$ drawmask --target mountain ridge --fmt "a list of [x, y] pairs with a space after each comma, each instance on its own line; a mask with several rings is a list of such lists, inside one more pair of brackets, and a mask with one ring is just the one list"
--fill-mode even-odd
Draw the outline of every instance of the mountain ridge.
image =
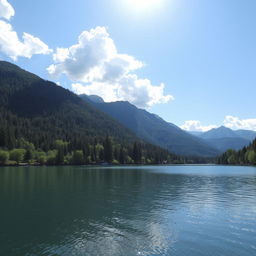
[[256, 133], [255, 131], [247, 130], [233, 130], [229, 128], [224, 126], [219, 126], [221, 127], [211, 129], [211, 130], [204, 132], [190, 132], [193, 134], [198, 137], [203, 139], [208, 143], [216, 148], [222, 152], [224, 152], [229, 149], [238, 150], [242, 149], [244, 147], [249, 145], [256, 137]]
[[90, 96], [84, 95], [80, 95], [81, 98], [90, 103], [100, 110], [104, 112], [120, 122], [123, 125], [135, 133], [139, 137], [145, 140], [162, 147], [167, 149], [170, 151], [180, 155], [191, 156], [200, 156], [211, 157], [216, 156], [220, 153], [215, 149], [208, 145], [201, 139], [191, 135], [173, 124], [170, 124], [162, 119], [162, 118], [146, 111], [147, 110], [140, 109], [126, 101], [122, 101], [107, 103], [96, 103], [90, 99]]

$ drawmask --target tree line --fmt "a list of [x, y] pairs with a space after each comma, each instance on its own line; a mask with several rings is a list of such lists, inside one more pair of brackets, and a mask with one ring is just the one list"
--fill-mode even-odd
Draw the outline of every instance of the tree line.
[[224, 153], [218, 160], [218, 164], [231, 165], [256, 165], [256, 140], [254, 140], [248, 147], [244, 147], [244, 148], [238, 151], [236, 151], [231, 149]]
[[55, 140], [53, 148], [49, 149], [48, 151], [44, 151], [40, 148], [36, 148], [34, 144], [22, 138], [16, 141], [14, 149], [4, 147], [0, 148], [0, 165], [15, 165], [23, 163], [41, 165], [58, 165], [71, 164], [75, 165], [92, 164], [101, 164], [105, 163], [118, 164], [147, 164], [180, 163], [184, 163], [185, 159], [171, 154], [167, 151], [149, 144], [145, 144], [141, 142], [135, 142], [129, 145], [123, 145], [115, 142], [110, 136], [106, 136], [104, 140], [99, 140], [95, 137], [93, 143], [87, 143], [83, 146], [74, 150], [70, 142], [59, 140]]

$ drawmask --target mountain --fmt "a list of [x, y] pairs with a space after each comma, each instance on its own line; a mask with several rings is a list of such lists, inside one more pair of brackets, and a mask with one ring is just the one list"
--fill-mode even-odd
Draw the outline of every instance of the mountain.
[[210, 157], [217, 156], [219, 152], [215, 149], [207, 144], [203, 140], [184, 131], [175, 125], [167, 122], [158, 116], [150, 113], [144, 110], [138, 108], [128, 102], [124, 101], [108, 103], [97, 103], [90, 99], [90, 97], [86, 95], [80, 95], [81, 98], [90, 103], [98, 109], [104, 112], [113, 118], [117, 120], [123, 125], [127, 128], [135, 133], [139, 137], [147, 141], [159, 146], [167, 149], [170, 151], [180, 155], [191, 156]]
[[[65, 152], [67, 158], [71, 157], [75, 150], [83, 150], [84, 158], [90, 162], [95, 161], [92, 159], [104, 160], [103, 150], [112, 157], [116, 158], [129, 159], [121, 162], [131, 162], [140, 163], [143, 157], [150, 162], [158, 163], [165, 159], [175, 157], [167, 151], [144, 142], [117, 121], [83, 100], [75, 94], [51, 82], [44, 80], [37, 76], [22, 69], [15, 65], [8, 62], [0, 61], [0, 149], [7, 149], [11, 150], [16, 147], [20, 148], [24, 144], [32, 143], [37, 150], [47, 152], [56, 148], [56, 140], [67, 142], [67, 144], [58, 142], [58, 145], [64, 145], [62, 154]], [[96, 97], [92, 97], [96, 101], [101, 101]], [[112, 150], [105, 150], [108, 148]]]
[[100, 97], [96, 95], [92, 95], [88, 96], [90, 100], [96, 103], [104, 103], [104, 100]]
[[236, 135], [237, 135], [242, 138], [247, 139], [251, 141], [255, 139], [256, 137], [256, 133], [255, 131], [247, 130], [237, 130], [235, 131]]
[[238, 150], [250, 144], [251, 141], [256, 138], [256, 132], [247, 130], [236, 130], [236, 131], [226, 127], [222, 126], [221, 127], [212, 129], [206, 132], [202, 133], [192, 133], [194, 134], [200, 138], [205, 140], [209, 145], [211, 145], [216, 148], [222, 152], [224, 152], [229, 149]]
[[214, 128], [200, 135], [201, 138], [207, 139], [211, 139], [228, 138], [232, 138], [237, 137], [237, 136], [234, 131], [226, 127], [222, 126], [218, 128]]
[[[0, 104], [2, 114], [10, 113], [18, 118], [24, 119], [28, 118], [32, 123], [33, 127], [36, 119], [39, 122], [47, 122], [41, 127], [42, 131], [46, 137], [49, 129], [56, 135], [64, 133], [67, 137], [75, 135], [82, 134], [93, 136], [96, 135], [104, 136], [107, 134], [126, 140], [132, 139], [136, 138], [130, 131], [108, 116], [98, 110], [89, 104], [80, 99], [77, 95], [51, 82], [42, 79], [22, 69], [17, 66], [7, 62], [1, 61], [0, 64]], [[32, 131], [24, 131], [29, 135]]]

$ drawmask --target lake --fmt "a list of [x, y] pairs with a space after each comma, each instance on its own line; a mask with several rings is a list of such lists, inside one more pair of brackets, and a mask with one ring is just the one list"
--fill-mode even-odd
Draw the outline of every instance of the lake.
[[0, 168], [0, 256], [11, 256], [126, 256], [145, 255], [160, 256], [165, 255], [188, 256], [251, 256], [256, 255], [256, 167], [192, 166], [113, 167], [104, 168], [92, 167], [69, 167], [8, 167]]

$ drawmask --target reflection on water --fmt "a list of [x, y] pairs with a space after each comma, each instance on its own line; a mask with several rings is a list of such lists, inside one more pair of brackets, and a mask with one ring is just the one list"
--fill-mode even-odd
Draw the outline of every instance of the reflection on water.
[[0, 255], [9, 256], [84, 256], [109, 255], [113, 256], [156, 255], [178, 255], [201, 256], [214, 255], [249, 256], [256, 255], [256, 167], [188, 166], [167, 166], [161, 167], [92, 168], [80, 167], [56, 167], [0, 168]]

